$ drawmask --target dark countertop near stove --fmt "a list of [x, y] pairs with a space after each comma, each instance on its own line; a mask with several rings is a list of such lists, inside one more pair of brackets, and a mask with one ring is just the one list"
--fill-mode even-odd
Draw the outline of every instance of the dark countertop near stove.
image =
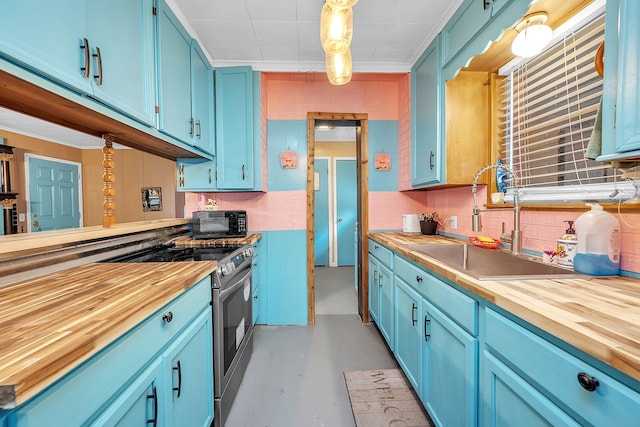
[[186, 236], [175, 239], [174, 242], [176, 247], [238, 247], [250, 244], [254, 244], [263, 237], [260, 233], [253, 234], [249, 234], [245, 237], [216, 239], [196, 239]]

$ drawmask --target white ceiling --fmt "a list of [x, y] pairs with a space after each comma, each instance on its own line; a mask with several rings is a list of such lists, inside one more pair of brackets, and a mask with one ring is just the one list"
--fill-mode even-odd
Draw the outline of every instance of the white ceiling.
[[[165, 0], [193, 37], [198, 39], [213, 66], [252, 65], [254, 69], [265, 71], [325, 71], [324, 54], [319, 42], [320, 14], [325, 0]], [[407, 72], [463, 0], [360, 0], [353, 8], [354, 29], [351, 49], [354, 72]], [[79, 148], [97, 148], [103, 146], [100, 139], [0, 108], [0, 128]], [[330, 132], [323, 132], [323, 140], [345, 140], [343, 135], [334, 135]], [[340, 132], [339, 127], [332, 132]]]
[[[256, 69], [264, 71], [325, 71], [324, 53], [319, 43], [320, 15], [325, 0], [165, 0], [193, 37], [199, 39], [204, 50], [209, 54], [214, 66], [237, 65], [251, 65]], [[354, 27], [351, 48], [354, 72], [408, 72], [411, 66], [437, 34], [463, 0], [360, 0], [353, 8]]]

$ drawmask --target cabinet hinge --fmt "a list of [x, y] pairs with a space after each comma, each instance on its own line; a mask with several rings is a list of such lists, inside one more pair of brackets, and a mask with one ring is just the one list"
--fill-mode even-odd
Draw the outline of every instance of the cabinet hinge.
[[156, 105], [155, 108], [155, 113], [159, 113], [159, 106]]
[[152, 12], [154, 16], [157, 16], [157, 9], [154, 5], [152, 8]]

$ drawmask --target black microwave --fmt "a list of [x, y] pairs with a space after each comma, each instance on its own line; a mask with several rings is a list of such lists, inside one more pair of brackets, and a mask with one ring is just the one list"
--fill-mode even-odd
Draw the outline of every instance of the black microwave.
[[247, 216], [246, 211], [232, 210], [222, 210], [218, 211], [197, 211], [192, 213], [193, 239], [208, 239], [237, 237], [245, 237], [247, 234]]

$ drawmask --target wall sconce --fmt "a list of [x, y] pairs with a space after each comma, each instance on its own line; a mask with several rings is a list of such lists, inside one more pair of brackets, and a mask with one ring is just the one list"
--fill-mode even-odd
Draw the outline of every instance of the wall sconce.
[[377, 153], [374, 157], [374, 168], [375, 170], [384, 171], [389, 171], [391, 168], [391, 157], [389, 153]]
[[297, 168], [297, 152], [293, 151], [284, 151], [280, 153], [280, 161], [282, 169], [293, 169]]
[[331, 54], [327, 53], [326, 56], [326, 70], [329, 81], [332, 85], [343, 85], [349, 82], [352, 76], [352, 61], [350, 48], [346, 51], [342, 53]]
[[539, 54], [548, 44], [551, 40], [552, 36], [552, 29], [544, 23], [547, 21], [547, 14], [544, 12], [538, 12], [524, 17], [515, 27], [517, 34], [511, 45], [512, 52], [516, 55], [524, 58], [528, 58]]
[[347, 50], [351, 44], [353, 29], [353, 13], [351, 8], [332, 8], [329, 3], [325, 3], [321, 11], [320, 28], [320, 39], [324, 52], [333, 54], [341, 53]]

